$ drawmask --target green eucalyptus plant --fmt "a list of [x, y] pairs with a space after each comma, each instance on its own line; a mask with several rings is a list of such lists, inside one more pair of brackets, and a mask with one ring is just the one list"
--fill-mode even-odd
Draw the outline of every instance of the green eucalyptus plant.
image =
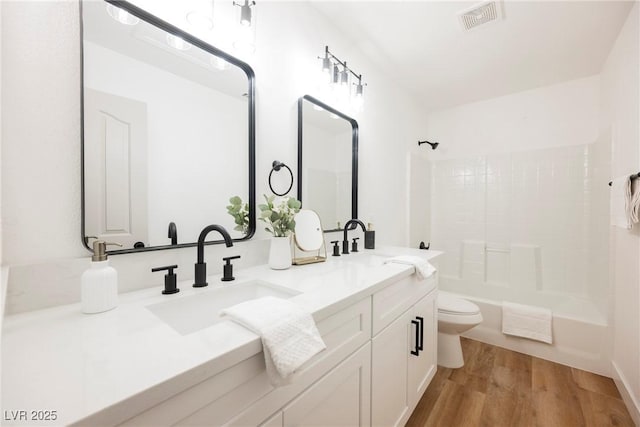
[[227, 206], [227, 211], [234, 219], [235, 225], [234, 230], [239, 231], [246, 235], [248, 233], [249, 223], [249, 208], [248, 203], [243, 203], [240, 197], [234, 196], [229, 199], [230, 205]]
[[295, 222], [294, 218], [295, 214], [299, 212], [301, 207], [301, 202], [293, 197], [282, 198], [278, 204], [274, 204], [275, 196], [264, 196], [266, 203], [258, 206], [261, 212], [259, 219], [269, 225], [264, 229], [276, 237], [285, 237], [295, 230]]

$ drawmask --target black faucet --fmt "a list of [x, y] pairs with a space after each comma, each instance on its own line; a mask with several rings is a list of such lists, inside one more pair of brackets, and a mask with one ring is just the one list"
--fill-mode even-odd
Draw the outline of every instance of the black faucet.
[[366, 232], [366, 228], [363, 222], [357, 219], [351, 219], [345, 224], [344, 228], [343, 249], [342, 253], [345, 254], [349, 254], [349, 243], [347, 233], [351, 224], [359, 224], [364, 232], [365, 230]]
[[204, 247], [205, 239], [209, 232], [214, 231], [214, 230], [220, 233], [224, 239], [226, 247], [231, 247], [233, 244], [232, 239], [224, 227], [215, 224], [207, 226], [203, 229], [199, 236], [197, 244], [197, 262], [195, 265], [195, 278], [193, 287], [205, 287], [209, 284], [206, 281], [206, 264], [204, 261]]
[[168, 235], [167, 237], [171, 239], [171, 245], [177, 245], [177, 228], [175, 223], [174, 222], [170, 222], [168, 228]]

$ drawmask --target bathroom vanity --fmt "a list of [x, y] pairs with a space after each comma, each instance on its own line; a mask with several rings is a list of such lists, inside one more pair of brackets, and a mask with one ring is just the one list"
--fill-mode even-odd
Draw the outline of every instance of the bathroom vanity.
[[[57, 417], [48, 424], [99, 425], [256, 425], [273, 426], [296, 425], [404, 425], [435, 373], [437, 349], [437, 273], [426, 280], [418, 281], [411, 266], [383, 263], [390, 255], [413, 254], [433, 260], [440, 252], [389, 247], [333, 258], [324, 263], [274, 271], [263, 265], [237, 271], [236, 281], [221, 285], [217, 276], [210, 276], [210, 287], [196, 290], [186, 282], [180, 284], [182, 291], [175, 295], [161, 295], [157, 287], [121, 295], [118, 309], [97, 315], [82, 315], [78, 303], [5, 317], [2, 347], [2, 411], [55, 411]], [[311, 312], [328, 348], [310, 360], [288, 385], [273, 388], [266, 374], [260, 338], [248, 330], [216, 315], [220, 305], [235, 303], [238, 298], [258, 297], [267, 294], [291, 299]], [[5, 425], [31, 425], [33, 420], [5, 420]], [[210, 316], [202, 316], [210, 305]]]

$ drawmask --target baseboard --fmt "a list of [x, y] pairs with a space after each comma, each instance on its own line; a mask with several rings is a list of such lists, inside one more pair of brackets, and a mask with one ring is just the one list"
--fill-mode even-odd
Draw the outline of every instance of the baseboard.
[[619, 369], [615, 362], [611, 361], [612, 367], [613, 379], [632, 418], [636, 426], [640, 426], [640, 403], [638, 400], [638, 396], [634, 396], [625, 377]]

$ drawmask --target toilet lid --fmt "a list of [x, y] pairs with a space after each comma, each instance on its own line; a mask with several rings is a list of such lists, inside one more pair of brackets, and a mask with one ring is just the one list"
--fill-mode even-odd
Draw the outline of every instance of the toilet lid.
[[471, 302], [444, 292], [439, 292], [438, 297], [438, 312], [457, 314], [476, 314], [480, 312], [479, 307]]

